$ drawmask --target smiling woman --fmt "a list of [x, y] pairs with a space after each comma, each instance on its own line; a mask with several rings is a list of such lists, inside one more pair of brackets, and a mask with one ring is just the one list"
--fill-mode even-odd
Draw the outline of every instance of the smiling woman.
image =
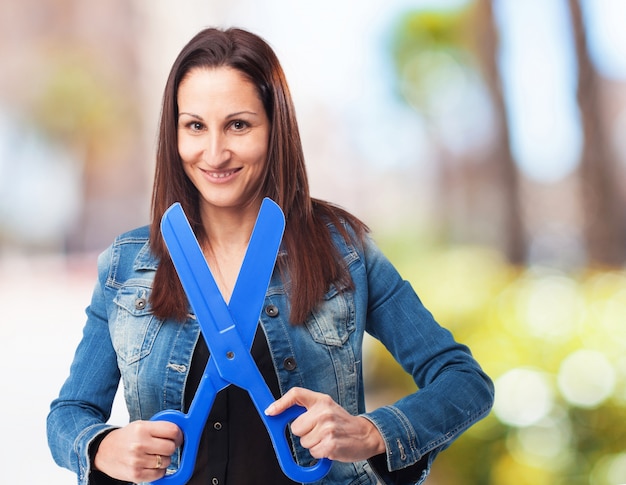
[[[206, 29], [197, 34], [177, 56], [165, 88], [157, 154], [151, 225], [122, 234], [99, 258], [98, 277], [83, 335], [69, 377], [52, 405], [48, 420], [48, 437], [56, 462], [77, 472], [81, 484], [155, 481], [186, 466], [181, 460], [182, 431], [172, 422], [150, 418], [167, 409], [188, 412], [207, 375], [208, 349], [159, 230], [164, 214], [176, 201], [186, 214], [225, 302], [231, 297], [262, 201], [270, 197], [280, 206], [287, 223], [268, 291], [261, 294], [264, 310], [252, 321], [258, 324], [251, 353], [275, 400], [262, 412], [276, 419], [295, 404], [305, 409], [290, 424], [288, 453], [304, 468], [325, 457], [334, 463], [320, 484], [423, 484], [436, 456], [470, 426], [489, 412], [493, 402], [493, 384], [467, 349], [435, 321], [413, 290], [369, 237], [367, 226], [353, 215], [331, 203], [311, 198], [294, 107], [280, 63], [265, 40], [241, 29]], [[217, 483], [293, 485], [279, 465], [270, 438], [248, 394], [232, 385], [219, 391], [211, 408], [200, 417], [203, 424], [190, 485]], [[381, 341], [412, 378], [417, 389], [393, 404], [366, 412], [363, 379], [363, 343], [366, 332]], [[107, 424], [113, 398], [121, 378], [131, 423], [119, 429]], [[234, 315], [237, 298], [232, 307], [219, 306]]]

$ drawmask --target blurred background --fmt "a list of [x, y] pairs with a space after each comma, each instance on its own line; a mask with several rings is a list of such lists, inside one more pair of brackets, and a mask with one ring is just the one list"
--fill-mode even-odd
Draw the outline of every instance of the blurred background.
[[[313, 195], [338, 203], [367, 221], [376, 239], [442, 325], [468, 346], [497, 384], [495, 410], [439, 456], [428, 485], [618, 485], [626, 483], [626, 214], [626, 2], [619, 0], [358, 0], [303, 2], [284, 0], [187, 0], [182, 2], [126, 0], [0, 0], [0, 347], [5, 365], [0, 413], [2, 483], [74, 484], [73, 474], [54, 465], [45, 442], [45, 416], [65, 377], [80, 335], [95, 276], [95, 257], [122, 231], [148, 223], [156, 131], [162, 91], [170, 65], [183, 45], [204, 26], [241, 26], [262, 35], [276, 50], [288, 77], [298, 112]], [[369, 406], [385, 404], [414, 388], [377, 342], [368, 341], [366, 364]], [[117, 400], [112, 420], [122, 425], [128, 417]]]

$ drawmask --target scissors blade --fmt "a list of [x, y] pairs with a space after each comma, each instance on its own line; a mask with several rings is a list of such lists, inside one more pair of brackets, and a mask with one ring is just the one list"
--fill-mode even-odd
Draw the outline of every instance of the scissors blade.
[[[193, 231], [179, 203], [172, 205], [165, 213], [162, 219], [161, 231], [182, 284], [199, 323], [212, 355], [219, 353], [220, 357], [228, 352], [228, 340], [239, 334], [247, 349], [251, 347], [259, 316], [278, 252], [285, 224], [283, 213], [276, 203], [267, 198], [263, 200], [232, 296], [230, 308], [225, 304]], [[235, 325], [239, 325], [235, 332], [228, 332], [235, 329]], [[229, 335], [225, 340], [219, 336]]]
[[285, 228], [285, 219], [282, 211], [278, 205], [269, 198], [265, 198], [262, 203], [234, 289], [228, 306], [231, 314], [237, 325], [239, 333], [248, 349], [251, 348], [260, 314], [265, 300], [265, 296], [270, 282]]

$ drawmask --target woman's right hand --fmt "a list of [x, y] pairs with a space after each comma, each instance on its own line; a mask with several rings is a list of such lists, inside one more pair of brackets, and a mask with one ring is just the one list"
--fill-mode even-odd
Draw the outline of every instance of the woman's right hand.
[[182, 443], [183, 435], [179, 427], [167, 421], [135, 421], [122, 428], [116, 429], [107, 434], [100, 444], [93, 461], [94, 467], [98, 470], [113, 478], [134, 483], [154, 481], [164, 476], [165, 472], [171, 461], [171, 456]]

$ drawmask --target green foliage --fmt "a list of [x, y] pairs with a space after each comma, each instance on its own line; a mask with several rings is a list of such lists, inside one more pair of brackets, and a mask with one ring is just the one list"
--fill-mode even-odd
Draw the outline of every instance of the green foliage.
[[[624, 318], [626, 314], [626, 271], [590, 270], [569, 275], [549, 268], [523, 268], [510, 266], [495, 252], [481, 247], [454, 247], [441, 250], [411, 247], [411, 241], [382, 241], [381, 246], [442, 325], [450, 329], [458, 340], [469, 345], [476, 358], [496, 383], [496, 406], [489, 417], [475, 425], [438, 457], [431, 479], [439, 485], [537, 485], [574, 484], [613, 485], [626, 482], [626, 370]], [[378, 371], [367, 378], [379, 383], [376, 389], [380, 400], [381, 386], [386, 386], [392, 399], [416, 388], [411, 382], [392, 374], [402, 371], [385, 361], [392, 359], [380, 346], [374, 346]]]
[[90, 158], [101, 152], [110, 152], [112, 147], [122, 139], [128, 136], [128, 128], [136, 124], [136, 113], [127, 87], [123, 87], [123, 83], [110, 77], [105, 70], [105, 66], [94, 63], [95, 54], [68, 47], [59, 52], [53, 49], [48, 58], [47, 62], [42, 64], [38, 91], [31, 103], [30, 111], [36, 127], [47, 136], [75, 149]]
[[436, 108], [430, 106], [432, 98], [437, 96], [448, 82], [458, 82], [456, 78], [466, 75], [464, 71], [472, 70], [471, 50], [472, 38], [471, 34], [472, 20], [472, 9], [468, 6], [451, 9], [428, 9], [409, 12], [403, 15], [393, 30], [394, 34], [391, 49], [395, 68], [399, 94], [412, 106], [428, 115]]
[[426, 51], [439, 50], [459, 50], [466, 41], [466, 9], [456, 9], [454, 10], [424, 10], [408, 13], [401, 18], [398, 26], [394, 29], [395, 35], [392, 46], [395, 61], [398, 66], [402, 66], [413, 57]]

